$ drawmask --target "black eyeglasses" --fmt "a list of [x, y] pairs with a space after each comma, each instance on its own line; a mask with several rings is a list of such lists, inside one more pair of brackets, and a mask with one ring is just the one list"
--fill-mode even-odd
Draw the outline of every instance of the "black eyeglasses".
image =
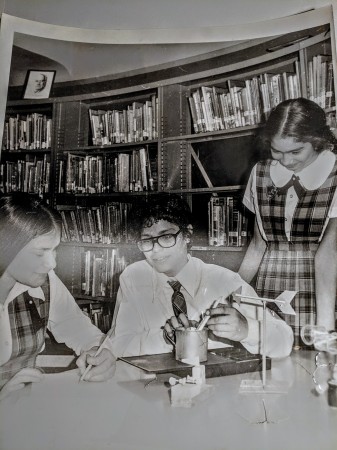
[[151, 238], [144, 239], [137, 241], [137, 245], [140, 251], [145, 252], [151, 251], [153, 248], [155, 243], [157, 243], [163, 248], [168, 248], [172, 247], [176, 244], [177, 236], [183, 231], [179, 229], [177, 233], [173, 234], [171, 233]]

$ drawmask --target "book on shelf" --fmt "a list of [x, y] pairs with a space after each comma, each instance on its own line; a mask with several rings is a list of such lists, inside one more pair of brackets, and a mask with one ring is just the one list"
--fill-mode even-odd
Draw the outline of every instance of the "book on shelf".
[[66, 236], [67, 241], [73, 241], [78, 242], [80, 239], [79, 229], [78, 228], [76, 219], [74, 215], [74, 211], [68, 211], [69, 214], [65, 214], [65, 211], [60, 211], [60, 214], [62, 219], [62, 223], [64, 231], [64, 235]]
[[228, 80], [227, 83], [232, 106], [235, 124], [235, 127], [239, 127], [249, 125], [248, 120], [245, 119], [249, 117], [249, 110], [244, 111], [244, 106], [248, 109], [248, 103], [249, 102], [245, 101], [246, 97], [246, 81], [237, 79], [235, 80]]
[[141, 191], [146, 191], [149, 189], [148, 180], [148, 161], [147, 154], [145, 148], [141, 148], [140, 150], [139, 148], [139, 158], [141, 177]]
[[225, 94], [225, 89], [224, 89], [220, 87], [213, 86], [212, 89], [211, 95], [214, 112], [214, 116], [215, 124], [217, 130], [221, 130], [225, 129], [224, 120], [221, 107], [221, 96]]
[[58, 193], [71, 193], [94, 194], [114, 192], [122, 192], [154, 190], [157, 186], [157, 169], [156, 171], [157, 157], [150, 159], [150, 152], [147, 146], [130, 150], [126, 153], [97, 155], [81, 155], [68, 152], [66, 161], [59, 159], [58, 164], [58, 175], [57, 189]]
[[208, 204], [208, 208], [209, 228], [208, 232], [209, 238], [209, 246], [225, 246], [227, 243], [227, 239], [225, 227], [225, 220], [226, 216], [225, 209], [225, 198], [221, 197], [212, 197]]
[[5, 160], [0, 166], [2, 182], [1, 183], [1, 193], [22, 192], [37, 194], [41, 196], [49, 193], [50, 177], [50, 159], [49, 155], [37, 155], [27, 153], [27, 154], [20, 156], [20, 158], [14, 161]]
[[328, 55], [318, 54], [311, 59], [308, 63], [308, 73], [307, 77], [308, 91], [308, 98], [316, 102], [323, 108], [329, 108], [334, 105], [333, 80], [333, 69], [332, 56]]
[[82, 293], [89, 296], [96, 297], [114, 298], [117, 292], [119, 284], [119, 276], [126, 266], [126, 262], [124, 256], [121, 256], [118, 249], [114, 248], [98, 249], [86, 249], [82, 255], [82, 263], [81, 279]]
[[[92, 141], [93, 145], [97, 145], [98, 146], [103, 145], [103, 141], [104, 125], [103, 127], [104, 120], [104, 116], [105, 112], [104, 111], [89, 109], [89, 115], [92, 137]], [[104, 137], [107, 138], [107, 136]]]
[[98, 206], [65, 208], [59, 207], [63, 226], [63, 231], [61, 238], [63, 242], [75, 242], [111, 244], [122, 242], [128, 242], [130, 238], [127, 225], [128, 221], [128, 213], [131, 207], [131, 204], [120, 202], [109, 202]]
[[89, 117], [93, 146], [103, 146], [124, 143], [141, 142], [158, 138], [158, 97], [153, 93], [148, 100], [140, 101], [135, 101], [125, 107], [122, 106], [118, 108], [110, 110], [106, 110], [89, 108]]
[[129, 192], [130, 188], [130, 157], [129, 153], [119, 153], [118, 156], [118, 169], [117, 173], [118, 187], [117, 191], [122, 192]]
[[213, 102], [212, 98], [213, 92], [211, 87], [201, 86], [201, 105], [203, 109], [203, 113], [205, 120], [206, 131], [216, 131], [217, 129], [217, 125], [215, 119], [215, 114]]
[[227, 197], [227, 218], [228, 216], [227, 224], [228, 246], [236, 247], [241, 245], [239, 237], [239, 233], [241, 230], [241, 220], [240, 213], [238, 209], [237, 198], [233, 197]]
[[193, 98], [194, 97], [189, 96], [188, 98], [188, 102], [189, 102], [191, 116], [193, 129], [194, 129], [194, 133], [197, 133], [201, 131], [199, 125], [199, 118], [195, 102]]
[[222, 197], [213, 194], [208, 203], [208, 240], [210, 246], [220, 246], [239, 247], [247, 244], [248, 232], [248, 222], [247, 218], [240, 208], [238, 198], [232, 196]]
[[327, 64], [326, 86], [326, 101], [325, 106], [326, 108], [330, 108], [335, 105], [334, 86], [333, 64], [333, 63], [334, 62], [330, 61]]
[[92, 296], [101, 296], [105, 297], [107, 292], [107, 258], [104, 254], [101, 256], [94, 256], [93, 261], [93, 266], [92, 270], [93, 274], [92, 283], [92, 293], [91, 291]]
[[95, 224], [93, 217], [93, 212], [92, 208], [88, 208], [86, 212], [87, 214], [87, 226], [88, 224], [87, 230], [89, 230], [89, 242], [94, 243], [96, 243], [97, 236]]
[[192, 98], [194, 102], [197, 116], [197, 121], [196, 125], [199, 131], [199, 132], [203, 132], [207, 131], [203, 108], [202, 109], [201, 99], [201, 95], [199, 89], [193, 92], [192, 93]]
[[2, 145], [2, 149], [10, 151], [25, 150], [47, 149], [51, 148], [51, 141], [52, 119], [43, 114], [37, 113], [33, 113], [24, 116], [17, 114], [11, 116], [5, 121], [4, 128], [4, 132]]
[[91, 305], [90, 312], [90, 317], [93, 323], [97, 328], [101, 328], [102, 324], [103, 307], [98, 305]]
[[99, 303], [97, 302], [91, 301], [85, 304], [81, 304], [80, 307], [84, 314], [91, 320], [94, 325], [100, 329], [103, 333], [107, 333], [111, 327], [112, 319], [113, 316], [112, 305]]
[[[301, 84], [299, 61], [295, 60], [293, 64], [293, 72], [282, 71], [278, 73], [266, 72], [248, 79], [229, 79], [221, 86], [202, 86], [191, 92], [188, 98], [188, 102], [192, 120], [193, 131], [197, 133], [209, 131], [215, 131], [259, 124], [268, 118], [271, 110], [284, 100], [297, 98], [303, 95], [303, 88]], [[335, 104], [333, 89], [333, 69], [330, 55], [316, 55], [308, 64], [308, 97], [324, 108], [328, 108]]]

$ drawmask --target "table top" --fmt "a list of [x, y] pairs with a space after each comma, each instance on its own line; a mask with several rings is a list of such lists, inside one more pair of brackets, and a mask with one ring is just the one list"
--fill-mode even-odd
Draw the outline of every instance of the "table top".
[[328, 407], [326, 394], [316, 395], [312, 379], [315, 352], [301, 350], [282, 360], [273, 361], [271, 370], [267, 372], [267, 384], [281, 382], [286, 388], [286, 394], [255, 394], [239, 392], [241, 380], [260, 380], [261, 374], [257, 372], [207, 379], [206, 384], [211, 387], [194, 399], [194, 404], [190, 408], [173, 407], [170, 402], [169, 389], [161, 379], [154, 379], [128, 364], [118, 361], [115, 378], [103, 383], [78, 382], [77, 370], [46, 375], [41, 383], [34, 384], [12, 394], [0, 402], [0, 450], [166, 450], [188, 449], [199, 450], [331, 450], [337, 448], [337, 408]]

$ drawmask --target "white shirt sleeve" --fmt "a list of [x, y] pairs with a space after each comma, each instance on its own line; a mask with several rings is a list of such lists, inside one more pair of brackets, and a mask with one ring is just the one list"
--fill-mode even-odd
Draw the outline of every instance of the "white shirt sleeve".
[[0, 308], [0, 366], [6, 363], [10, 359], [12, 352], [12, 345], [11, 332], [9, 315], [8, 310], [8, 305], [2, 305], [1, 303]]
[[337, 216], [337, 188], [333, 197], [332, 201], [328, 214], [329, 218], [336, 218]]
[[[99, 345], [104, 335], [97, 327], [92, 324], [90, 320], [81, 310], [68, 290], [54, 272], [50, 272], [50, 306], [48, 327], [57, 341], [64, 343], [71, 348], [79, 355], [82, 351], [87, 350], [95, 346]], [[107, 348], [111, 348], [111, 343], [107, 342]]]
[[246, 187], [243, 199], [243, 203], [251, 212], [256, 213], [256, 203], [255, 188], [256, 166], [254, 166], [250, 174]]
[[145, 290], [139, 291], [133, 282], [132, 278], [129, 275], [127, 268], [120, 277], [120, 286], [117, 296], [117, 300], [113, 323], [113, 327], [115, 328], [112, 340], [113, 353], [117, 356], [132, 356], [145, 354], [162, 353], [167, 353], [172, 351], [172, 346], [166, 343], [163, 337], [163, 331], [159, 325], [155, 328], [148, 325], [147, 320], [149, 313], [147, 310], [147, 302], [142, 302], [141, 296], [149, 294]]
[[[288, 356], [291, 353], [293, 344], [293, 332], [289, 325], [268, 308], [266, 308], [266, 327], [265, 346], [266, 355], [273, 358], [280, 358]], [[262, 353], [263, 337], [263, 312], [262, 301], [260, 307], [242, 303], [235, 307], [246, 317], [248, 324], [248, 337], [241, 342], [248, 351], [255, 354]], [[242, 289], [242, 294], [251, 295], [249, 296], [257, 297], [255, 290], [243, 280]]]

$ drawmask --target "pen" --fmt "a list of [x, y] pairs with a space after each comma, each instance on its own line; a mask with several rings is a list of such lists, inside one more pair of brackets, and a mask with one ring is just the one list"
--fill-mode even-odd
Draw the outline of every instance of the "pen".
[[[197, 331], [199, 331], [203, 330], [204, 327], [208, 321], [210, 317], [210, 312], [208, 311], [206, 311], [205, 315], [201, 321], [200, 322], [197, 328]], [[220, 297], [220, 298], [214, 301], [211, 306], [210, 309], [216, 308], [221, 300], [224, 298], [222, 297]]]
[[[103, 347], [107, 341], [111, 336], [113, 332], [113, 328], [111, 328], [106, 335], [104, 339], [95, 353], [94, 356], [95, 357], [99, 355], [103, 349]], [[84, 372], [81, 377], [80, 376], [79, 382], [83, 381], [85, 377], [92, 367], [92, 364], [89, 364], [86, 368]]]
[[164, 330], [165, 337], [175, 348], [176, 343], [175, 345], [175, 342], [166, 331], [164, 327], [164, 326], [160, 328], [163, 330]]

